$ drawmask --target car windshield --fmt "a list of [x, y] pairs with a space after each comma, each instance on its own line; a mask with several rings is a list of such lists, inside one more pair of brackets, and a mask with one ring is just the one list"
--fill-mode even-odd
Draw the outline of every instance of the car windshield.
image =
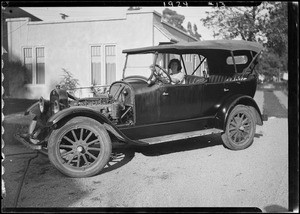
[[[175, 58], [178, 59], [183, 67], [182, 69], [186, 74], [191, 75], [203, 76], [203, 70], [205, 70], [207, 66], [206, 62], [205, 57], [197, 54], [183, 54], [180, 56], [179, 54], [159, 53], [158, 52], [155, 62], [159, 66], [167, 71], [170, 60]], [[132, 76], [142, 76], [148, 79], [151, 75], [151, 71], [150, 66], [154, 64], [155, 54], [153, 53], [147, 53], [143, 54], [127, 54], [127, 61], [124, 74], [124, 78]]]
[[154, 64], [153, 63], [154, 57], [155, 55], [151, 53], [152, 54], [129, 54], [128, 56], [126, 65], [124, 75], [125, 78], [131, 76], [143, 76], [147, 78], [149, 78], [151, 74], [150, 65]]
[[[150, 67], [151, 65], [156, 64], [163, 68], [167, 71], [167, 66], [170, 59], [175, 58], [180, 59], [180, 55], [172, 54], [163, 54], [161, 53], [157, 54], [156, 58], [154, 53], [147, 53], [143, 54], [128, 54], [127, 62], [126, 65], [124, 75], [125, 78], [131, 76], [143, 76], [147, 78], [147, 79], [151, 76], [151, 71]], [[154, 64], [154, 58], [156, 60]]]

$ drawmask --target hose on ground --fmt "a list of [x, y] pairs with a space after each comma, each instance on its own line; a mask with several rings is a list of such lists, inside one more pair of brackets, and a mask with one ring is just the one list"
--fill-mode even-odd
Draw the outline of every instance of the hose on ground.
[[38, 157], [38, 152], [34, 152], [36, 153], [35, 156], [31, 157], [27, 162], [25, 170], [20, 183], [18, 187], [16, 197], [14, 203], [14, 204], [15, 209], [18, 205], [19, 196], [20, 196], [24, 181], [29, 167], [31, 161], [36, 158]]

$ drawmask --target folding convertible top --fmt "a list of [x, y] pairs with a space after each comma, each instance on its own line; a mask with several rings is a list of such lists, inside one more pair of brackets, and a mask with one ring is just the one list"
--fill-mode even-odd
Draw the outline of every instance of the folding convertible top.
[[151, 53], [156, 53], [154, 52], [163, 53], [175, 53], [179, 54], [190, 53], [205, 53], [212, 52], [216, 50], [233, 51], [247, 50], [259, 53], [264, 48], [259, 43], [242, 40], [204, 40], [206, 41], [186, 42], [182, 42], [171, 44], [167, 44], [155, 46], [146, 47], [131, 49], [126, 49], [122, 52], [128, 54]]

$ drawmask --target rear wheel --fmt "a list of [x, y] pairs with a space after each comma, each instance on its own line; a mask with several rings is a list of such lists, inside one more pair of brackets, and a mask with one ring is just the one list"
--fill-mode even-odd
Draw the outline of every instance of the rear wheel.
[[51, 162], [60, 172], [71, 177], [89, 177], [98, 174], [106, 165], [111, 155], [112, 147], [110, 138], [105, 128], [100, 123], [93, 119], [85, 117], [75, 117], [69, 121], [59, 129], [53, 131], [49, 137], [48, 146], [48, 155]]
[[247, 106], [241, 105], [237, 105], [231, 112], [227, 120], [225, 132], [222, 136], [223, 143], [224, 143], [227, 148], [234, 150], [241, 150], [246, 148], [250, 146], [253, 142], [256, 126], [255, 119], [251, 111]]

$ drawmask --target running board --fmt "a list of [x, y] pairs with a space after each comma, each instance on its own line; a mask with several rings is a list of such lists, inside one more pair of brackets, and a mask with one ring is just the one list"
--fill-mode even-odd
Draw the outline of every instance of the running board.
[[185, 139], [196, 137], [213, 134], [224, 132], [222, 131], [224, 130], [213, 128], [212, 129], [208, 129], [182, 133], [173, 134], [171, 135], [166, 135], [157, 137], [141, 139], [138, 140], [147, 143], [151, 145], [152, 144], [164, 143], [165, 142], [173, 141]]

